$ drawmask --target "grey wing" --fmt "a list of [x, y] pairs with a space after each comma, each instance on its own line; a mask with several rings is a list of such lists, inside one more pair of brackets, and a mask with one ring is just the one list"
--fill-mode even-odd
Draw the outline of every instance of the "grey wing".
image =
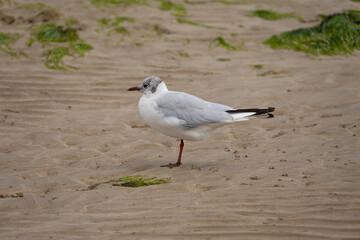
[[208, 102], [195, 96], [186, 93], [170, 91], [156, 99], [156, 102], [158, 106], [158, 110], [162, 112], [166, 117], [174, 117], [182, 120], [182, 126], [188, 128], [193, 128], [202, 125], [206, 124], [219, 123], [232, 122], [233, 120], [230, 114], [229, 114], [224, 111], [229, 110], [233, 110], [233, 108], [225, 105], [214, 103]]

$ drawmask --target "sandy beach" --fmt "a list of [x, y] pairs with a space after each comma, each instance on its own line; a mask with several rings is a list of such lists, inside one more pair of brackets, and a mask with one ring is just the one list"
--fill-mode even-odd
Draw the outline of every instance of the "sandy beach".
[[[47, 19], [38, 18], [29, 21], [35, 10], [20, 8], [30, 1], [18, 0], [9, 4], [4, 1], [1, 12], [15, 19], [11, 24], [3, 17], [0, 23], [1, 32], [16, 33], [23, 35], [12, 47], [18, 51], [23, 50], [29, 57], [15, 58], [0, 50], [0, 240], [85, 239], [103, 240], [118, 239], [360, 239], [360, 51], [349, 55], [315, 56], [290, 50], [274, 50], [261, 42], [275, 34], [320, 23], [317, 15], [341, 12], [345, 9], [360, 9], [360, 3], [338, 0], [299, 1], [291, 0], [254, 1], [243, 4], [226, 4], [220, 1], [189, 2], [173, 1], [185, 5], [187, 12], [183, 19], [216, 27], [208, 28], [179, 22], [173, 11], [159, 10], [160, 2], [148, 1], [149, 5], [96, 6], [89, 0], [37, 1], [54, 8], [58, 14], [49, 20], [63, 26], [64, 19], [75, 18], [79, 37], [94, 47], [82, 58], [64, 57], [64, 63], [77, 68], [64, 71], [48, 69], [44, 64], [44, 51], [50, 47], [35, 41], [31, 47], [27, 46], [31, 23], [40, 24]], [[126, 91], [129, 87], [138, 86], [147, 76], [159, 76], [171, 90], [186, 92], [210, 101], [228, 105], [235, 108], [276, 107], [275, 118], [246, 121], [220, 128], [208, 140], [195, 142], [186, 141], [183, 156], [183, 165], [173, 169], [164, 169], [159, 165], [176, 161], [180, 141], [166, 136], [145, 125], [138, 111], [137, 104], [141, 94]], [[102, 184], [93, 190], [81, 191], [94, 184], [125, 176], [146, 174], [169, 178], [170, 183], [136, 188], [132, 188]], [[269, 21], [256, 17], [249, 17], [248, 13], [257, 9], [267, 9], [279, 12], [293, 12], [305, 19], [305, 23], [293, 18]], [[97, 20], [116, 16], [134, 18], [133, 22], [120, 23], [128, 30], [127, 34], [108, 34], [108, 29], [103, 29]], [[234, 46], [242, 46], [240, 51], [231, 51], [214, 45], [213, 39], [221, 37]]]

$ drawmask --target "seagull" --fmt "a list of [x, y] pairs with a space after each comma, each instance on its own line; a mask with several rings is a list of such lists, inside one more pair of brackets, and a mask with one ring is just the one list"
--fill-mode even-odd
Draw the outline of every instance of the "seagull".
[[246, 121], [252, 116], [261, 116], [267, 118], [273, 118], [272, 112], [276, 109], [272, 107], [261, 108], [235, 109], [225, 105], [209, 102], [195, 96], [183, 92], [169, 91], [165, 83], [158, 77], [151, 76], [144, 79], [141, 85], [137, 87], [131, 87], [127, 91], [141, 91], [143, 94], [138, 103], [139, 112], [146, 124], [150, 126], [161, 133], [171, 137], [181, 139], [178, 159], [176, 163], [171, 163], [160, 166], [172, 168], [180, 166], [182, 153], [184, 146], [184, 140], [195, 141], [203, 140], [210, 136], [211, 132], [217, 128], [222, 126], [241, 121]]

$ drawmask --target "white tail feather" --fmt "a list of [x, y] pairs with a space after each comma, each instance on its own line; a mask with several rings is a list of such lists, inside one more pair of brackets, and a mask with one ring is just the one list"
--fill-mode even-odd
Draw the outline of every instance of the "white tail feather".
[[250, 120], [247, 117], [251, 116], [257, 113], [253, 112], [244, 112], [242, 113], [237, 113], [231, 114], [231, 115], [235, 121], [243, 121]]

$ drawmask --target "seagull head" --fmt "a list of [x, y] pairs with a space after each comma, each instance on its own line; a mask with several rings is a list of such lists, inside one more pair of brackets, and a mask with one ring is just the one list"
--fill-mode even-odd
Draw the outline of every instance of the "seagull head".
[[129, 88], [128, 91], [139, 91], [143, 92], [144, 95], [149, 96], [155, 95], [168, 90], [164, 82], [158, 77], [151, 76], [144, 79], [144, 80], [140, 86], [136, 87]]

